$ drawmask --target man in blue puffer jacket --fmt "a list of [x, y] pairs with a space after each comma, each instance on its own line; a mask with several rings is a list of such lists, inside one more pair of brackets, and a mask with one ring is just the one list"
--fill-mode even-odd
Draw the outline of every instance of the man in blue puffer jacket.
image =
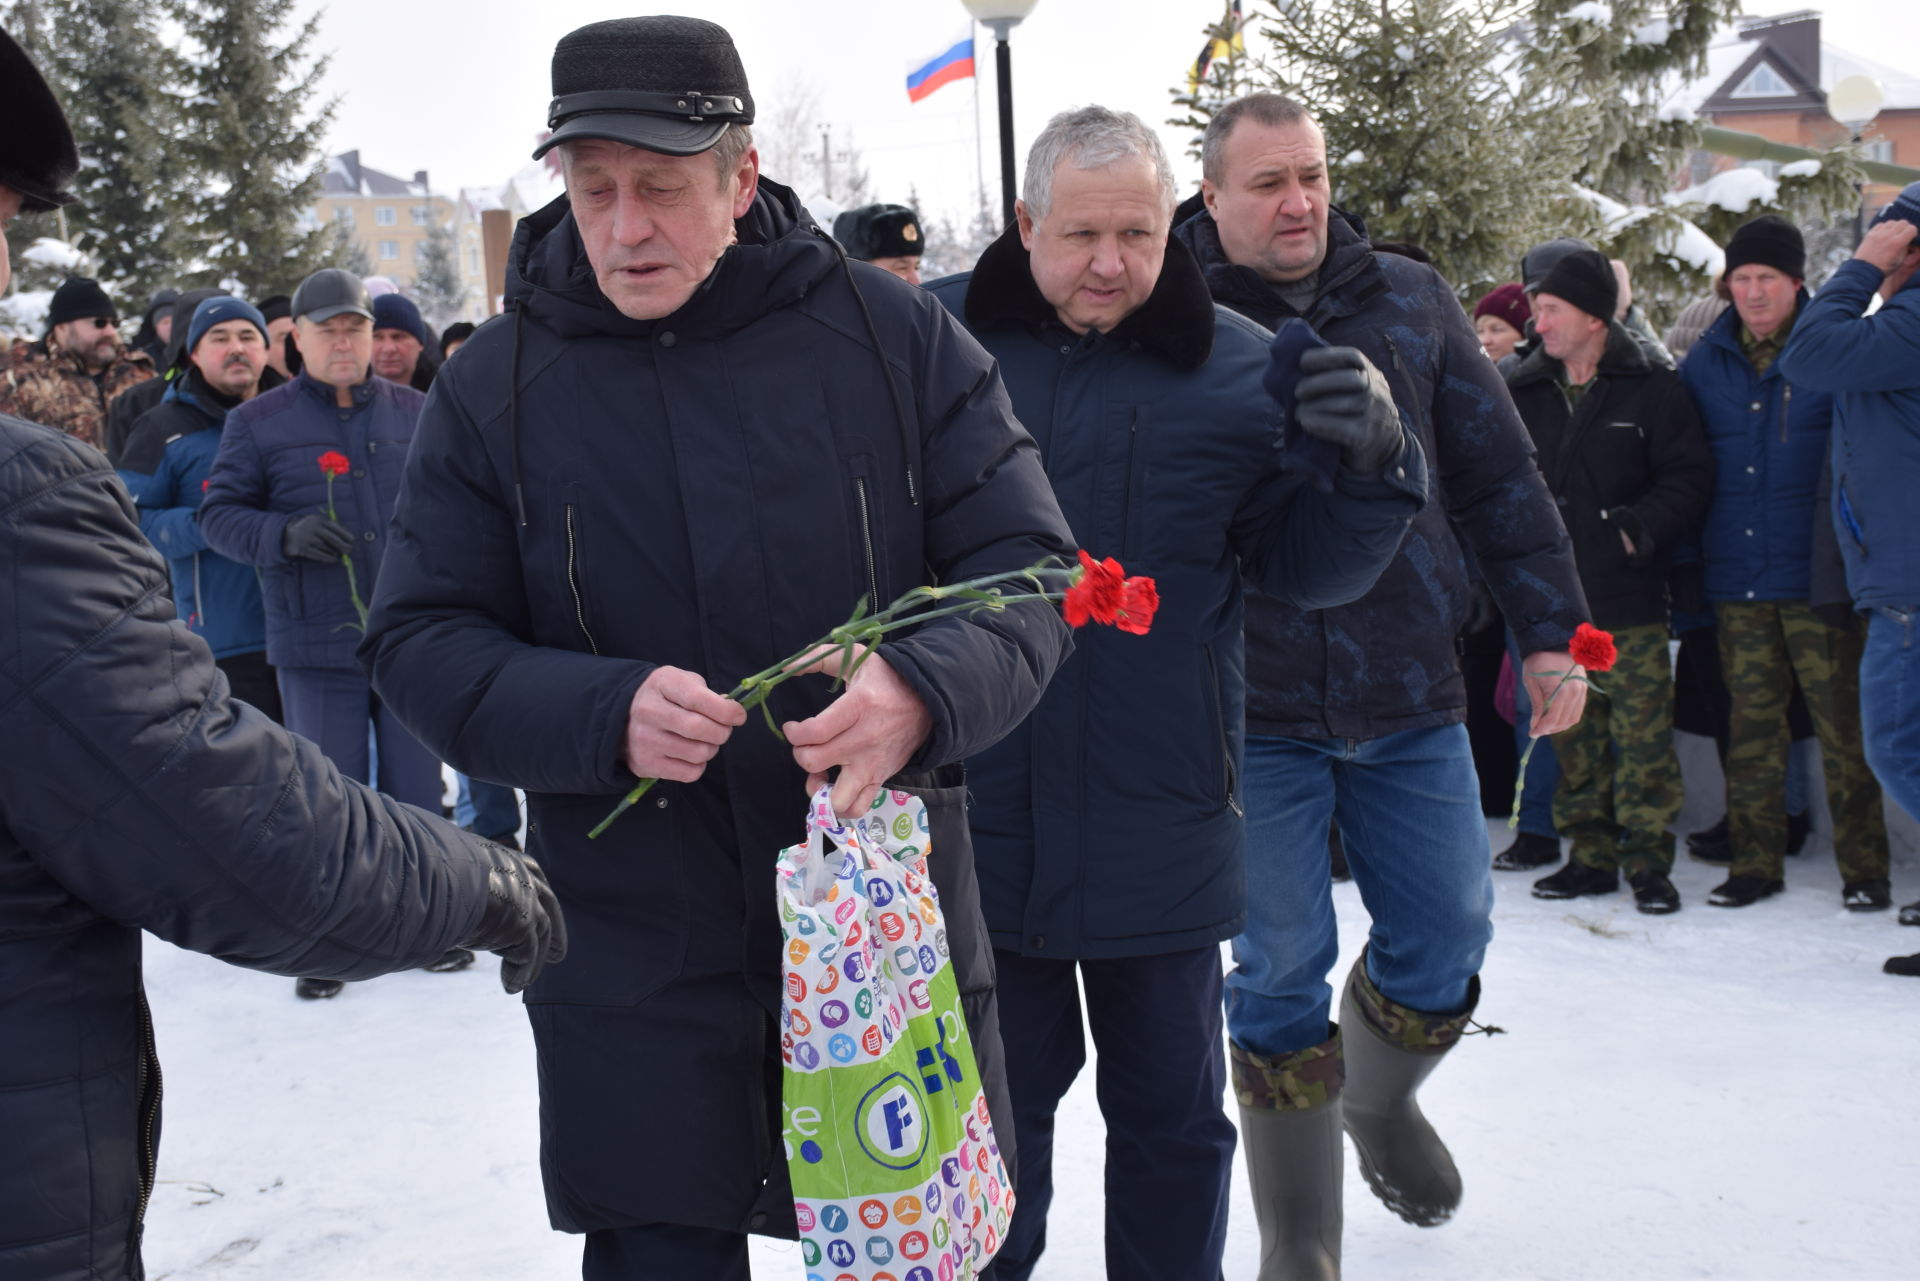
[[[1246, 922], [1242, 765], [1242, 592], [1248, 582], [1301, 610], [1345, 604], [1371, 589], [1425, 500], [1425, 459], [1379, 372], [1352, 348], [1293, 349], [1211, 299], [1198, 263], [1169, 233], [1175, 200], [1171, 170], [1154, 132], [1133, 116], [1090, 106], [1053, 118], [1029, 156], [1018, 223], [988, 249], [973, 271], [929, 286], [998, 361], [1017, 415], [1037, 440], [1059, 505], [1082, 546], [1157, 580], [1162, 605], [1149, 636], [1087, 633], [1028, 721], [968, 764], [982, 901], [995, 950], [1018, 1150], [1019, 1210], [988, 1279], [1025, 1281], [1045, 1249], [1055, 1110], [1084, 1061], [1079, 987], [1098, 1048], [1101, 1108], [1109, 1131], [1106, 1194], [1107, 1276], [1200, 1281], [1219, 1277], [1235, 1136], [1223, 1109], [1227, 1071], [1219, 946]], [[1302, 370], [1291, 415], [1262, 389], [1272, 360], [1277, 387]], [[1310, 435], [1283, 450], [1287, 419]], [[1326, 484], [1316, 486], [1305, 462], [1319, 453]]]
[[[1833, 516], [1853, 603], [1870, 614], [1861, 672], [1862, 724], [1867, 760], [1884, 789], [1909, 813], [1920, 813], [1920, 647], [1913, 642], [1920, 623], [1920, 525], [1912, 511], [1916, 477], [1920, 477], [1920, 288], [1915, 287], [1920, 260], [1920, 183], [1914, 183], [1882, 211], [1849, 262], [1844, 263], [1807, 307], [1780, 359], [1783, 373], [1796, 384], [1827, 390], [1835, 395], [1832, 459]], [[1920, 956], [1888, 961], [1898, 972], [1920, 974]], [[1901, 909], [1902, 923], [1920, 923], [1920, 902]], [[1877, 314], [1863, 314], [1876, 292], [1883, 302]]]
[[[212, 551], [262, 571], [267, 654], [277, 671], [287, 728], [315, 740], [345, 775], [372, 784], [369, 737], [377, 749], [378, 787], [400, 799], [437, 812], [443, 789], [439, 763], [376, 698], [354, 655], [378, 574], [409, 448], [424, 399], [419, 392], [371, 375], [373, 306], [362, 281], [341, 269], [324, 269], [303, 280], [291, 304], [303, 370], [294, 380], [235, 409], [222, 435], [200, 513], [200, 526]], [[304, 979], [296, 990], [309, 999], [338, 995], [338, 983]], [[473, 958], [452, 952], [434, 967], [458, 970]]]
[[1861, 640], [1850, 616], [1831, 621], [1816, 615], [1811, 599], [1813, 531], [1822, 460], [1829, 446], [1834, 397], [1823, 389], [1796, 385], [1783, 375], [1777, 358], [1806, 303], [1804, 241], [1797, 227], [1773, 214], [1742, 225], [1727, 242], [1724, 282], [1734, 304], [1714, 321], [1688, 353], [1680, 373], [1701, 416], [1715, 461], [1714, 490], [1701, 535], [1706, 596], [1714, 603], [1722, 664], [1731, 698], [1726, 774], [1732, 860], [1729, 883], [1710, 900], [1721, 906], [1742, 906], [1781, 888], [1788, 833], [1785, 815], [1789, 696], [1797, 678], [1820, 739], [1845, 905], [1857, 911], [1888, 907], [1888, 845], [1880, 814], [1880, 792], [1862, 756], [1858, 686]]
[[235, 696], [281, 720], [281, 702], [275, 673], [265, 654], [265, 626], [258, 571], [210, 550], [200, 527], [199, 513], [228, 411], [285, 381], [267, 366], [266, 324], [258, 310], [236, 297], [220, 296], [202, 301], [191, 315], [185, 349], [186, 371], [168, 386], [161, 403], [137, 420], [117, 467], [140, 511], [142, 532], [168, 560], [180, 617], [208, 643]]

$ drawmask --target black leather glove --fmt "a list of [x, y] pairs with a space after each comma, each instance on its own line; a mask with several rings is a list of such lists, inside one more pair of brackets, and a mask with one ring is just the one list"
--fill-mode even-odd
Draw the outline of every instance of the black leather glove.
[[1633, 544], [1628, 558], [1631, 567], [1642, 567], [1650, 562], [1656, 550], [1656, 541], [1646, 529], [1638, 514], [1631, 507], [1621, 506], [1605, 511], [1604, 516]]
[[283, 550], [288, 559], [301, 559], [325, 563], [337, 562], [353, 545], [353, 536], [347, 528], [321, 513], [313, 512], [295, 517], [284, 527], [282, 541]]
[[1298, 358], [1301, 377], [1295, 389], [1297, 422], [1305, 432], [1340, 446], [1344, 467], [1368, 477], [1377, 473], [1401, 450], [1403, 434], [1400, 416], [1386, 378], [1358, 349], [1347, 346], [1306, 349]]
[[501, 983], [508, 994], [520, 993], [536, 979], [545, 964], [560, 961], [567, 951], [566, 930], [560, 907], [543, 871], [532, 858], [490, 841], [478, 840], [488, 862], [488, 905], [472, 936], [462, 942], [465, 947], [494, 952], [502, 958]]

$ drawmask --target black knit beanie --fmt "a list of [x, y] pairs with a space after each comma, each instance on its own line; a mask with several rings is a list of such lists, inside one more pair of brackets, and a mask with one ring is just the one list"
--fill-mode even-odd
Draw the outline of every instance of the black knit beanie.
[[1725, 253], [1725, 274], [1730, 276], [1739, 266], [1754, 264], [1772, 267], [1795, 279], [1805, 279], [1806, 253], [1804, 239], [1799, 229], [1779, 215], [1767, 214], [1740, 225], [1728, 242]]
[[1535, 289], [1538, 294], [1555, 296], [1584, 312], [1610, 324], [1613, 320], [1618, 301], [1618, 283], [1608, 259], [1596, 250], [1584, 249], [1566, 254], [1552, 267]]

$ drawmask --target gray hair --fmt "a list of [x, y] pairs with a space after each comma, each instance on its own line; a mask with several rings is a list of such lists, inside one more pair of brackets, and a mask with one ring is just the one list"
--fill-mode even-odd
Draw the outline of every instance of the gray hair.
[[1204, 132], [1202, 146], [1202, 170], [1205, 180], [1217, 186], [1224, 181], [1224, 150], [1233, 131], [1243, 117], [1250, 117], [1255, 123], [1270, 127], [1277, 127], [1305, 122], [1319, 127], [1310, 112], [1297, 100], [1278, 93], [1259, 92], [1237, 99], [1223, 107], [1212, 116]]
[[1164, 208], [1170, 215], [1177, 203], [1173, 174], [1166, 154], [1156, 133], [1135, 115], [1095, 105], [1078, 108], [1053, 116], [1036, 140], [1028, 156], [1021, 195], [1032, 219], [1043, 220], [1050, 206], [1053, 175], [1061, 162], [1070, 161], [1079, 169], [1097, 169], [1134, 157], [1144, 157], [1153, 163], [1162, 191]]
[[[731, 176], [748, 150], [754, 145], [750, 126], [743, 125], [730, 125], [707, 153], [714, 158], [719, 178], [723, 180]], [[572, 142], [559, 144], [559, 151], [569, 166], [573, 159]]]

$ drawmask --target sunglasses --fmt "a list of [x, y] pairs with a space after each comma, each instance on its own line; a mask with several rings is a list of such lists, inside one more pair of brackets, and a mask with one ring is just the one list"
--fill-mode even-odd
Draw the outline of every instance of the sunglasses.
[[116, 317], [111, 316], [95, 317], [92, 322], [96, 328], [105, 329], [117, 329], [118, 322]]

